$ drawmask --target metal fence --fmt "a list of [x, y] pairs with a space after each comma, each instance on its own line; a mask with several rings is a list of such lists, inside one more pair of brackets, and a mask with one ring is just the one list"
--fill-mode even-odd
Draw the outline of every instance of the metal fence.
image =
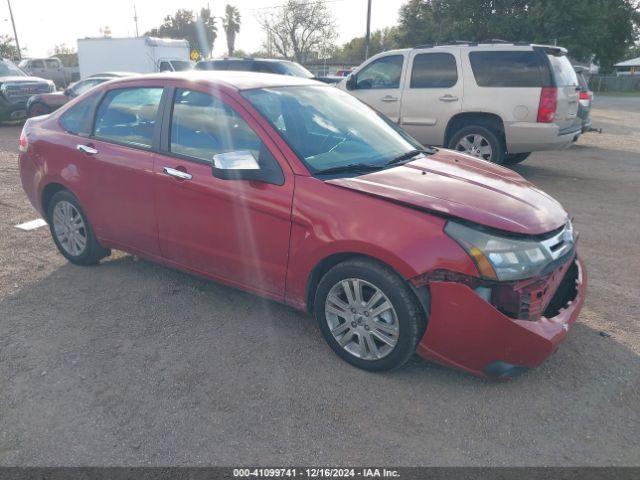
[[592, 75], [589, 79], [589, 85], [591, 90], [595, 92], [640, 92], [640, 75]]

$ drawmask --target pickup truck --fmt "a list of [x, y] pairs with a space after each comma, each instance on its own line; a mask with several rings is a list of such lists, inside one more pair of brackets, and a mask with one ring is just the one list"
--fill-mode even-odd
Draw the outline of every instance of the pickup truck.
[[0, 121], [17, 120], [27, 117], [27, 100], [33, 95], [37, 94], [54, 92], [56, 88], [54, 83], [50, 80], [27, 75], [11, 61], [7, 59], [0, 59]]
[[48, 58], [34, 58], [22, 60], [18, 66], [28, 74], [53, 81], [57, 86], [64, 87], [80, 79], [78, 67], [65, 67], [60, 59], [56, 57], [50, 57]]

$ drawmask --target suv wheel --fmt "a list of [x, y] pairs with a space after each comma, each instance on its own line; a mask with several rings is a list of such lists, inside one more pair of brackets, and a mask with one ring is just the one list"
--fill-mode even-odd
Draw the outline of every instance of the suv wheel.
[[48, 205], [48, 216], [50, 230], [55, 243], [60, 253], [72, 263], [80, 265], [88, 265], [97, 263], [101, 259], [111, 254], [110, 250], [101, 246], [96, 239], [93, 231], [76, 197], [68, 191], [63, 190], [54, 194]]
[[507, 165], [512, 165], [520, 163], [526, 159], [531, 155], [531, 152], [524, 152], [526, 153], [508, 154], [505, 157], [504, 164]]
[[379, 371], [400, 367], [413, 355], [417, 344], [425, 330], [426, 317], [413, 293], [402, 278], [387, 267], [367, 259], [352, 259], [339, 264], [327, 272], [319, 283], [315, 296], [314, 313], [324, 338], [338, 356], [355, 366], [369, 371]]
[[467, 154], [483, 160], [498, 164], [503, 164], [505, 155], [505, 148], [497, 133], [483, 126], [469, 126], [461, 129], [454, 133], [449, 143], [448, 147], [453, 150]]

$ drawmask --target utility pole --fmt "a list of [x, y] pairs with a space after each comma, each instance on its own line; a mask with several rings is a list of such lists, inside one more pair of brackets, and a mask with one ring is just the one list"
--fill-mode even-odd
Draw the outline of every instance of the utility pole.
[[139, 37], [138, 23], [138, 19], [136, 7], [135, 2], [133, 6], [134, 10], [134, 16], [133, 18], [135, 23], [136, 31], [136, 37]]
[[19, 43], [15, 24], [11, 6], [10, 0], [7, 0], [8, 7], [9, 9], [10, 17], [12, 24], [17, 51], [18, 60], [21, 60], [21, 51]]
[[368, 0], [367, 19], [366, 31], [365, 48], [365, 61], [369, 56], [370, 34], [371, 11], [371, 8], [372, 0]]

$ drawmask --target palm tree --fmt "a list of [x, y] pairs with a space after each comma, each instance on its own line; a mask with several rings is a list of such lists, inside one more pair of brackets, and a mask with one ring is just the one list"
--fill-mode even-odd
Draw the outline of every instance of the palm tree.
[[227, 4], [225, 8], [225, 15], [223, 19], [223, 27], [226, 33], [226, 36], [229, 56], [233, 56], [236, 35], [240, 29], [240, 14], [237, 8], [231, 5]]

